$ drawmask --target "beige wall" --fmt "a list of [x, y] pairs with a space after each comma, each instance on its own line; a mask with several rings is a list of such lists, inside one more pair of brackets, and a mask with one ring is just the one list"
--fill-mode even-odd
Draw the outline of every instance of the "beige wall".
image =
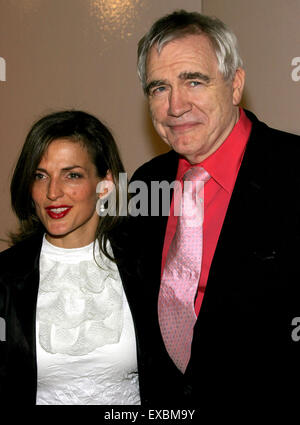
[[[155, 134], [148, 117], [146, 104], [136, 74], [136, 46], [139, 39], [154, 20], [164, 14], [177, 8], [200, 11], [218, 16], [230, 25], [238, 35], [247, 73], [247, 85], [244, 100], [245, 105], [272, 126], [300, 134], [299, 108], [300, 96], [300, 72], [295, 64], [292, 80], [292, 60], [300, 56], [299, 30], [300, 0], [201, 0], [107, 0], [0, 0], [0, 57], [6, 61], [6, 81], [2, 81], [4, 61], [0, 59], [0, 190], [1, 198], [0, 221], [0, 237], [4, 238], [7, 232], [15, 223], [10, 209], [8, 188], [12, 168], [27, 132], [33, 121], [42, 115], [58, 109], [79, 108], [96, 115], [109, 125], [120, 147], [122, 157], [129, 175], [144, 161], [167, 149]], [[1, 243], [0, 249], [4, 249], [7, 244]]]
[[[27, 132], [33, 121], [43, 115], [58, 109], [73, 108], [82, 109], [96, 115], [109, 125], [119, 145], [124, 163], [129, 175], [146, 160], [167, 149], [166, 145], [155, 135], [149, 121], [145, 102], [136, 73], [136, 52], [137, 42], [155, 19], [177, 8], [201, 11], [201, 0], [118, 0], [0, 0], [0, 56], [6, 61], [6, 82], [0, 81], [0, 194], [1, 198], [0, 221], [0, 238], [5, 238], [7, 231], [13, 227], [15, 221], [10, 209], [8, 188], [12, 168]], [[6, 247], [6, 243], [0, 243], [0, 250]]]
[[[246, 71], [246, 86], [243, 103], [245, 107], [251, 109], [261, 119], [273, 127], [300, 134], [300, 25], [300, 0], [202, 0], [202, 10], [205, 14], [217, 16], [231, 27], [237, 35]], [[294, 58], [298, 58], [295, 62], [294, 66], [291, 65]]]

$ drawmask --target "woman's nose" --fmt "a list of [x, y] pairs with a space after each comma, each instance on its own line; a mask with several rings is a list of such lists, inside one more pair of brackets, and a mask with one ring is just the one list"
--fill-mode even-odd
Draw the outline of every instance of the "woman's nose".
[[63, 196], [63, 192], [61, 183], [56, 179], [51, 179], [48, 186], [47, 197], [51, 200], [55, 200], [60, 197]]

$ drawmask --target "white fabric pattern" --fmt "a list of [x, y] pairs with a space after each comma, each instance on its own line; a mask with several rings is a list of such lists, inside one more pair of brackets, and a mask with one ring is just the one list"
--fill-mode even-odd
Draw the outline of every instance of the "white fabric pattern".
[[[38, 384], [37, 404], [140, 404], [137, 370], [136, 347], [134, 329], [130, 311], [116, 265], [105, 257], [97, 255], [96, 259], [101, 268], [95, 262], [93, 256], [93, 244], [86, 247], [75, 249], [64, 249], [53, 246], [44, 238], [40, 261], [40, 282], [37, 309], [37, 338]], [[99, 252], [98, 245], [94, 251]]]
[[82, 261], [72, 266], [48, 259], [44, 254], [41, 259], [41, 277], [39, 311], [37, 316], [40, 323], [40, 332], [39, 337], [41, 345], [45, 350], [53, 354], [58, 353], [63, 353], [71, 355], [79, 355], [86, 354], [101, 346], [118, 342], [122, 329], [122, 285], [118, 277], [118, 271], [114, 269], [100, 269], [95, 262]]

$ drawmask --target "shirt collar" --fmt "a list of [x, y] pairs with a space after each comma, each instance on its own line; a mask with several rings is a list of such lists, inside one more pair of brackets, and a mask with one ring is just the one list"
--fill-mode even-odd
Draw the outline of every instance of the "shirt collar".
[[224, 188], [228, 193], [232, 193], [236, 178], [243, 156], [250, 133], [252, 124], [246, 115], [243, 109], [240, 108], [240, 116], [238, 121], [229, 135], [218, 149], [201, 163], [191, 165], [186, 159], [182, 157], [179, 160], [178, 170], [176, 179], [181, 180], [186, 171], [193, 166], [200, 166], [204, 168], [216, 182]]

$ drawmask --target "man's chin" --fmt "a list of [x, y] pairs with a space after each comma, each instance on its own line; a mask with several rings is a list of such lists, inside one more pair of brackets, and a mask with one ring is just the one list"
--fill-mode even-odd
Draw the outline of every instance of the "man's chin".
[[170, 145], [174, 151], [178, 153], [179, 155], [187, 160], [191, 163], [197, 163], [199, 162], [197, 158], [198, 158], [199, 155], [197, 151], [190, 146], [188, 142], [184, 143], [175, 143]]

